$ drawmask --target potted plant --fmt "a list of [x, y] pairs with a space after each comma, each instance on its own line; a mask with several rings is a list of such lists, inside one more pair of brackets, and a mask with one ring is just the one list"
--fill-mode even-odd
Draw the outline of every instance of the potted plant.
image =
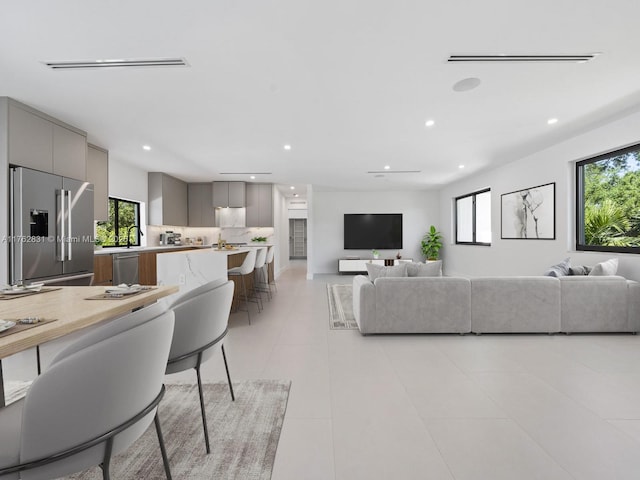
[[378, 259], [379, 257], [379, 251], [375, 249], [374, 250], [373, 248], [372, 253], [374, 259]]
[[422, 240], [421, 245], [421, 249], [422, 253], [427, 260], [437, 260], [439, 256], [439, 251], [443, 245], [442, 241], [443, 239], [441, 232], [437, 231], [435, 226], [431, 224], [429, 231], [425, 235]]

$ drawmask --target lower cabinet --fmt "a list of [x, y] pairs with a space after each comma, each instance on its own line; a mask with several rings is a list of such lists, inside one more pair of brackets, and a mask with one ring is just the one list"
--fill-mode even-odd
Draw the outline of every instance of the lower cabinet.
[[94, 255], [94, 274], [93, 285], [99, 286], [104, 285], [108, 286], [112, 284], [113, 272], [112, 259], [111, 255], [106, 254], [104, 255]]
[[156, 257], [157, 253], [153, 252], [148, 252], [146, 253], [140, 253], [139, 258], [138, 267], [139, 265], [139, 283], [142, 285], [156, 285], [157, 281], [157, 276]]

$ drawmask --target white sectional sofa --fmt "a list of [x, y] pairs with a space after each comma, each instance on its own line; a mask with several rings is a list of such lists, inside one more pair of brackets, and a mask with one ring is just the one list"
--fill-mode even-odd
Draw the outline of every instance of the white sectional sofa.
[[353, 309], [361, 334], [400, 333], [506, 333], [640, 332], [640, 283], [617, 276], [515, 277], [481, 277], [477, 278], [445, 277], [381, 277], [371, 282], [367, 276], [359, 275], [353, 278]]

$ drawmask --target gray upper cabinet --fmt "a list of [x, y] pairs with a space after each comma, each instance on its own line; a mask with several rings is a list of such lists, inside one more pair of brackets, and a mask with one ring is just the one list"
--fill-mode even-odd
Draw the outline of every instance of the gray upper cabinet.
[[22, 166], [46, 172], [53, 172], [52, 143], [53, 139], [52, 127], [49, 121], [9, 103], [8, 134], [8, 157], [11, 164]]
[[184, 226], [188, 226], [188, 190], [187, 183], [163, 173], [159, 172], [149, 172], [148, 177], [149, 215], [149, 224], [154, 225]]
[[246, 206], [246, 195], [245, 182], [213, 182], [213, 190], [212, 195], [214, 207], [229, 207], [240, 208]]
[[273, 227], [273, 184], [260, 184], [248, 183], [246, 189], [246, 227]]
[[10, 164], [26, 167], [49, 173], [53, 173], [79, 180], [86, 180], [87, 145], [86, 133], [45, 114], [13, 100], [4, 98], [8, 109], [7, 126], [8, 160]]
[[83, 136], [71, 130], [56, 124], [52, 124], [53, 132], [53, 173], [58, 175], [81, 180], [86, 180], [87, 146], [86, 136]]
[[214, 209], [212, 203], [212, 183], [188, 183], [188, 225], [191, 227], [211, 227], [215, 226], [214, 219]]
[[94, 185], [94, 220], [99, 221], [104, 221], [108, 220], [108, 151], [99, 147], [89, 144], [87, 155], [87, 181]]

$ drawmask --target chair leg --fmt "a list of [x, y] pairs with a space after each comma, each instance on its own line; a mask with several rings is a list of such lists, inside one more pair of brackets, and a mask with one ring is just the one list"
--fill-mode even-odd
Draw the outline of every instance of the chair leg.
[[110, 437], [106, 442], [104, 458], [102, 463], [100, 464], [103, 474], [103, 480], [110, 480], [110, 462], [112, 454], [113, 444], [113, 437]]
[[156, 414], [154, 420], [155, 426], [160, 448], [162, 456], [165, 473], [167, 480], [172, 480], [172, 474], [171, 476], [170, 466], [167, 455], [164, 442], [159, 418], [158, 414], [158, 410], [156, 408]]
[[200, 366], [198, 361], [198, 364], [195, 369], [196, 369], [198, 386], [200, 401], [201, 410], [205, 441], [206, 451], [208, 455], [210, 452], [210, 447], [208, 431], [205, 408], [201, 378], [200, 371]]
[[232, 400], [233, 401], [235, 401], [235, 398], [232, 383], [230, 376], [227, 360], [225, 352], [224, 346], [225, 345], [221, 344], [222, 353], [225, 366], [226, 373], [228, 380], [229, 387]]
[[245, 280], [245, 276], [241, 274], [243, 290], [244, 294], [245, 304], [247, 311], [249, 324], [251, 324], [251, 319], [250, 315], [248, 297]]

